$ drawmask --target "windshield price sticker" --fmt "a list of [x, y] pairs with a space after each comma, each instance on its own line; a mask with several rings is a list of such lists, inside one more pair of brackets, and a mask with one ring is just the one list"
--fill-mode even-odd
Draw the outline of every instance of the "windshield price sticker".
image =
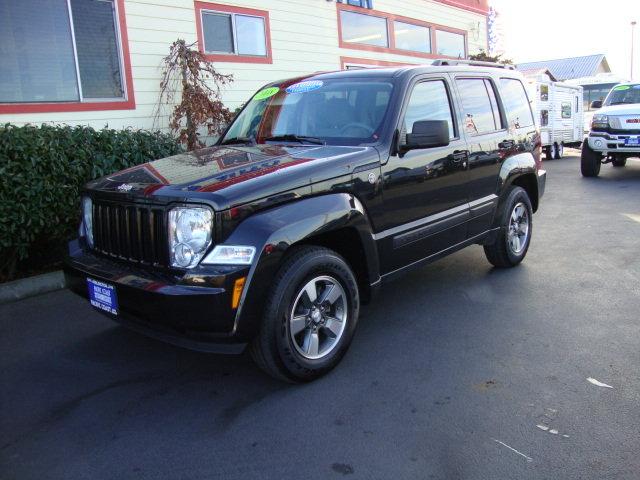
[[260, 91], [254, 96], [254, 100], [263, 100], [269, 98], [273, 96], [279, 92], [279, 87], [270, 87], [264, 89]]
[[614, 90], [626, 90], [630, 89], [630, 86], [626, 85], [619, 85], [614, 88]]
[[316, 80], [314, 81], [306, 81], [297, 83], [290, 86], [286, 88], [286, 92], [291, 94], [300, 93], [305, 93], [313, 91], [318, 89], [323, 86], [323, 81]]

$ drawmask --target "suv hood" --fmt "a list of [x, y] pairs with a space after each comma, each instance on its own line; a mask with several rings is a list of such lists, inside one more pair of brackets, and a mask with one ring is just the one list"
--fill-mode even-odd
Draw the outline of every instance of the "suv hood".
[[122, 195], [123, 200], [131, 200], [141, 197], [154, 197], [161, 201], [176, 201], [194, 199], [201, 199], [213, 204], [217, 211], [262, 198], [304, 187], [312, 194], [314, 183], [351, 174], [356, 166], [379, 161], [379, 156], [374, 147], [320, 146], [297, 145], [287, 146], [262, 144], [253, 146], [216, 146], [177, 155], [142, 164], [87, 183], [86, 189], [92, 191], [107, 192], [111, 195]]
[[633, 104], [628, 104], [612, 105], [603, 107], [594, 112], [595, 114], [618, 115], [636, 115], [640, 116], [640, 104], [637, 103]]

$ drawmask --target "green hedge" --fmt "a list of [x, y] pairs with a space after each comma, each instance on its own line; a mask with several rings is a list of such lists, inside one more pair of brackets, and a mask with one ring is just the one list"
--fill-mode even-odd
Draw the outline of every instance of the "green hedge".
[[174, 138], [164, 133], [133, 130], [94, 129], [89, 127], [49, 126], [16, 126], [8, 124], [0, 127], [0, 280], [10, 279], [28, 258], [41, 255], [40, 248], [52, 248], [57, 251], [77, 230], [79, 218], [79, 190], [88, 181], [128, 167], [181, 152], [181, 148]]

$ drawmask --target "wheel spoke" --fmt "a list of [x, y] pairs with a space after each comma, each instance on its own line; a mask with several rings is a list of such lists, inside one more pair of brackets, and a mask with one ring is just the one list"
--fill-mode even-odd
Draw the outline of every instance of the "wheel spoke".
[[291, 334], [295, 336], [296, 335], [300, 332], [305, 329], [307, 322], [307, 317], [305, 316], [296, 316], [291, 319], [291, 320], [290, 324]]
[[512, 211], [511, 218], [512, 222], [516, 222], [517, 220], [517, 209], [515, 209]]
[[304, 342], [302, 348], [305, 353], [310, 356], [317, 356], [319, 351], [319, 337], [317, 333], [312, 330], [309, 330], [305, 337]]
[[314, 281], [310, 282], [305, 286], [305, 290], [306, 296], [310, 303], [314, 303], [316, 301], [317, 297], [317, 292], [316, 283], [317, 282]]
[[336, 285], [332, 284], [326, 288], [321, 297], [320, 304], [327, 302], [332, 305], [341, 297], [341, 293], [339, 288]]
[[334, 338], [339, 335], [342, 328], [342, 321], [334, 317], [329, 317], [325, 323], [324, 327], [327, 331], [328, 335]]
[[515, 252], [519, 252], [521, 247], [520, 237], [518, 235], [514, 235], [513, 239], [514, 237], [515, 249], [514, 247]]

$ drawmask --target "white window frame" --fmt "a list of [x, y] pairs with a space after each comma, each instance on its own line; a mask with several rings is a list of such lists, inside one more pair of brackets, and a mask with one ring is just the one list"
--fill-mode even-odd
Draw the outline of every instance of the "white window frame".
[[113, 8], [113, 13], [114, 29], [116, 37], [119, 61], [119, 74], [123, 92], [123, 97], [90, 98], [85, 100], [82, 89], [82, 84], [80, 75], [74, 25], [71, 4], [70, 0], [65, 0], [67, 7], [73, 50], [79, 100], [80, 103], [95, 103], [119, 101], [126, 102], [128, 99], [127, 94], [128, 90], [124, 73], [125, 66], [124, 63], [124, 55], [122, 49], [122, 40], [120, 28], [118, 4], [117, 0], [111, 0]]
[[[202, 47], [205, 54], [220, 55], [224, 55], [240, 57], [268, 58], [269, 52], [267, 40], [267, 28], [266, 19], [264, 16], [247, 14], [243, 13], [227, 12], [211, 9], [200, 9], [200, 22], [201, 28], [200, 35], [202, 39]], [[207, 50], [206, 41], [204, 33], [204, 15], [205, 13], [223, 16], [231, 17], [232, 37], [232, 43], [234, 52], [228, 52], [211, 50]], [[262, 21], [263, 29], [263, 40], [265, 51], [264, 55], [240, 53], [238, 51], [237, 39], [236, 16], [241, 16], [246, 17], [257, 18]]]

